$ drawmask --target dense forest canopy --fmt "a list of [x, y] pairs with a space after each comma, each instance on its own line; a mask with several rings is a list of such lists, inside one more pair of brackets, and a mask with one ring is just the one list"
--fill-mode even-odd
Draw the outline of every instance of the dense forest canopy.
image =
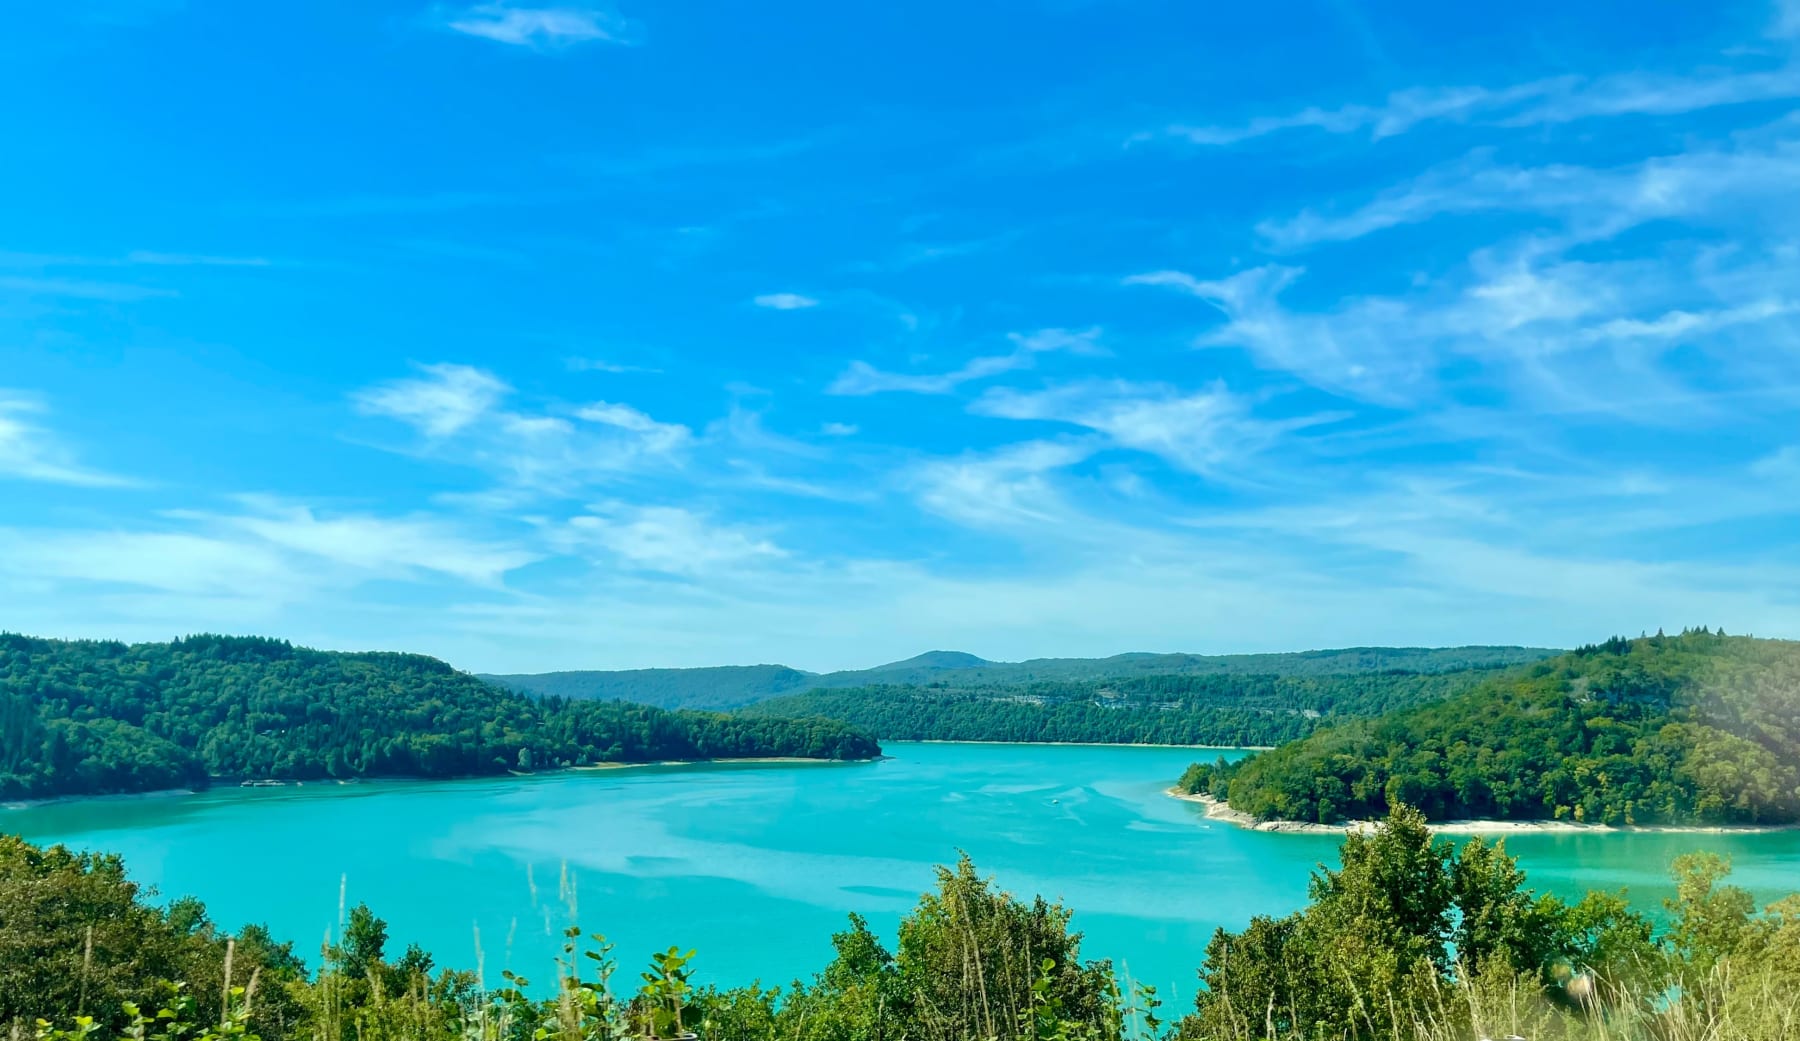
[[1430, 818], [1554, 819], [1606, 824], [1781, 823], [1800, 821], [1800, 643], [1732, 637], [1702, 628], [1677, 635], [1608, 640], [1492, 680], [1448, 700], [1323, 729], [1305, 739], [1233, 764], [1196, 764], [1180, 781], [1183, 788], [1224, 798], [1235, 809], [1263, 817], [1323, 822], [1380, 816], [1398, 804], [1417, 806]]
[[212, 778], [452, 777], [587, 764], [703, 758], [789, 756], [844, 759], [879, 755], [874, 739], [841, 721], [749, 718], [605, 702], [534, 698], [499, 688], [429, 657], [408, 654], [319, 652], [272, 639], [200, 635], [164, 644], [50, 640], [0, 633], [0, 797], [143, 791], [206, 784]]
[[1094, 683], [1158, 676], [1322, 677], [1384, 672], [1431, 674], [1513, 666], [1540, 660], [1558, 652], [1552, 650], [1506, 646], [1472, 646], [1451, 648], [1349, 648], [1286, 653], [1225, 655], [1131, 653], [1102, 658], [1033, 659], [1021, 662], [992, 662], [964, 652], [934, 651], [872, 668], [817, 674], [777, 665], [611, 671], [579, 671], [482, 677], [513, 689], [546, 696], [626, 700], [660, 707], [726, 709], [816, 689], [927, 687], [986, 689], [1053, 683]]
[[1429, 703], [1472, 688], [1490, 676], [1489, 669], [1441, 673], [1367, 672], [1344, 675], [1321, 674], [1269, 675], [1230, 672], [1131, 676], [1100, 680], [1041, 681], [1011, 684], [954, 685], [945, 680], [928, 686], [886, 685], [806, 692], [763, 701], [740, 711], [745, 715], [795, 718], [821, 716], [840, 719], [891, 740], [1039, 741], [1264, 746], [1295, 740], [1334, 720], [1378, 715], [1397, 708]]

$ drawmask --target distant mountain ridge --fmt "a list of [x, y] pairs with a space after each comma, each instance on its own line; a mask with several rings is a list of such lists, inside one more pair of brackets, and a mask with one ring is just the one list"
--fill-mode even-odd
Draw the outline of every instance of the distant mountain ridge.
[[1363, 647], [1257, 654], [1205, 655], [1181, 653], [1130, 652], [1103, 658], [1043, 658], [1017, 662], [994, 662], [966, 652], [937, 650], [867, 669], [814, 673], [777, 664], [626, 670], [580, 670], [536, 674], [482, 675], [483, 680], [533, 695], [582, 699], [623, 700], [667, 708], [728, 710], [810, 690], [875, 686], [938, 686], [975, 687], [1052, 682], [1082, 682], [1150, 676], [1255, 675], [1297, 677], [1391, 672], [1433, 674], [1526, 664], [1561, 653], [1555, 649], [1478, 645], [1447, 648]]
[[991, 661], [966, 652], [934, 650], [907, 659], [878, 666], [862, 671], [868, 673], [888, 673], [918, 670], [948, 670], [992, 667], [1003, 664]]
[[589, 700], [620, 700], [667, 708], [677, 707], [714, 710], [735, 708], [814, 687], [821, 676], [780, 665], [758, 665], [601, 671], [591, 670], [509, 675], [480, 674], [479, 678], [514, 691], [537, 696]]

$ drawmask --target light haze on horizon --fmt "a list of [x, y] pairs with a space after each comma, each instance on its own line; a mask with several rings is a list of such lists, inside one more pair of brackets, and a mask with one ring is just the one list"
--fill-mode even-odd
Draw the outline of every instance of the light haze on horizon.
[[1374, 645], [1572, 645], [1666, 626], [1800, 637], [1800, 2], [1523, 4], [1499, 14], [1433, 3], [1200, 6], [1160, 0], [1039, 0], [894, 6], [388, 2], [243, 5], [214, 0], [97, 0], [10, 11], [0, 53], [9, 157], [0, 174], [0, 631], [142, 640], [202, 631], [270, 634], [320, 648], [418, 650], [483, 673], [778, 663], [824, 673], [951, 648], [999, 661], [1157, 651], [1240, 653]]

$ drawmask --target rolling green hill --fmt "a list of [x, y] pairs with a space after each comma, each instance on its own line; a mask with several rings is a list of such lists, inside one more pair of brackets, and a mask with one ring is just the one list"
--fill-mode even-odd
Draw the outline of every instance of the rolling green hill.
[[1386, 672], [1435, 674], [1522, 664], [1551, 656], [1554, 650], [1504, 646], [1473, 646], [1453, 648], [1357, 648], [1269, 654], [1217, 655], [1130, 653], [1104, 658], [1035, 659], [1016, 663], [992, 662], [964, 652], [935, 651], [873, 668], [816, 674], [777, 665], [614, 671], [578, 671], [481, 677], [511, 689], [544, 696], [626, 700], [668, 708], [729, 709], [813, 689], [919, 686], [971, 689], [1160, 676], [1324, 676]]
[[1439, 673], [1517, 665], [1552, 656], [1556, 650], [1510, 646], [1470, 646], [1449, 648], [1366, 647], [1277, 653], [1214, 655], [1134, 652], [1102, 658], [1042, 658], [1013, 663], [994, 662], [957, 668], [901, 668], [919, 659], [866, 670], [828, 674], [817, 687], [863, 686], [873, 682], [972, 686], [1045, 682], [1075, 682], [1153, 676], [1322, 676], [1385, 672], [1406, 673]]
[[872, 738], [839, 721], [748, 718], [599, 701], [530, 697], [499, 688], [429, 657], [407, 654], [326, 652], [254, 637], [195, 636], [165, 644], [46, 640], [0, 633], [0, 798], [126, 792], [204, 785], [213, 777], [306, 779], [372, 776], [444, 777], [502, 773], [596, 763], [735, 757], [867, 758], [880, 753]]
[[519, 692], [541, 696], [594, 700], [621, 700], [667, 708], [725, 710], [812, 687], [820, 677], [776, 664], [679, 669], [654, 669], [607, 671], [569, 671], [538, 674], [484, 675], [480, 678]]
[[1309, 737], [1228, 766], [1196, 764], [1180, 782], [1189, 792], [1210, 792], [1238, 810], [1262, 817], [1322, 822], [1383, 816], [1393, 804], [1415, 805], [1430, 818], [1552, 819], [1611, 824], [1747, 824], [1800, 822], [1800, 643], [1724, 636], [1701, 629], [1676, 635], [1609, 640], [1506, 674], [1447, 700], [1322, 729]]
[[944, 680], [925, 686], [886, 685], [814, 690], [769, 699], [739, 710], [744, 715], [798, 718], [821, 716], [843, 720], [890, 740], [1024, 741], [1265, 746], [1299, 738], [1335, 720], [1373, 716], [1397, 708], [1433, 702], [1474, 687], [1493, 674], [1490, 668], [1442, 673], [1371, 672], [1296, 676], [1233, 673], [1144, 675], [1102, 679], [954, 685]]

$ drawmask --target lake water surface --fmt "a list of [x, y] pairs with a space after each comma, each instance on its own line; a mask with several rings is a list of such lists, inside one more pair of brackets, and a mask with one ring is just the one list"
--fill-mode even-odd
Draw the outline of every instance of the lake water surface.
[[[831, 956], [829, 936], [857, 911], [890, 939], [899, 918], [961, 848], [1010, 892], [1058, 897], [1073, 909], [1089, 957], [1110, 956], [1184, 1008], [1193, 997], [1195, 967], [1215, 927], [1239, 928], [1254, 914], [1287, 912], [1302, 904], [1314, 865], [1335, 859], [1336, 837], [1251, 832], [1204, 819], [1198, 807], [1162, 794], [1188, 762], [1218, 753], [1166, 748], [888, 743], [889, 760], [874, 763], [674, 766], [457, 782], [393, 782], [213, 791], [190, 797], [85, 800], [0, 812], [0, 828], [30, 839], [122, 853], [132, 875], [168, 896], [195, 894], [227, 928], [257, 919], [310, 956], [338, 920], [340, 887], [389, 921], [395, 950], [418, 941], [444, 965], [474, 967], [478, 941], [490, 984], [503, 966], [542, 980], [570, 915], [560, 892], [565, 871], [573, 885], [580, 925], [612, 938], [630, 980], [652, 949], [697, 947], [696, 969], [703, 981], [780, 983], [819, 971]], [[1537, 886], [1565, 894], [1625, 886], [1647, 908], [1667, 894], [1666, 867], [1680, 853], [1708, 847], [1733, 856], [1736, 880], [1766, 899], [1800, 889], [1800, 831], [1760, 835], [1650, 834], [1527, 835], [1507, 841]]]

